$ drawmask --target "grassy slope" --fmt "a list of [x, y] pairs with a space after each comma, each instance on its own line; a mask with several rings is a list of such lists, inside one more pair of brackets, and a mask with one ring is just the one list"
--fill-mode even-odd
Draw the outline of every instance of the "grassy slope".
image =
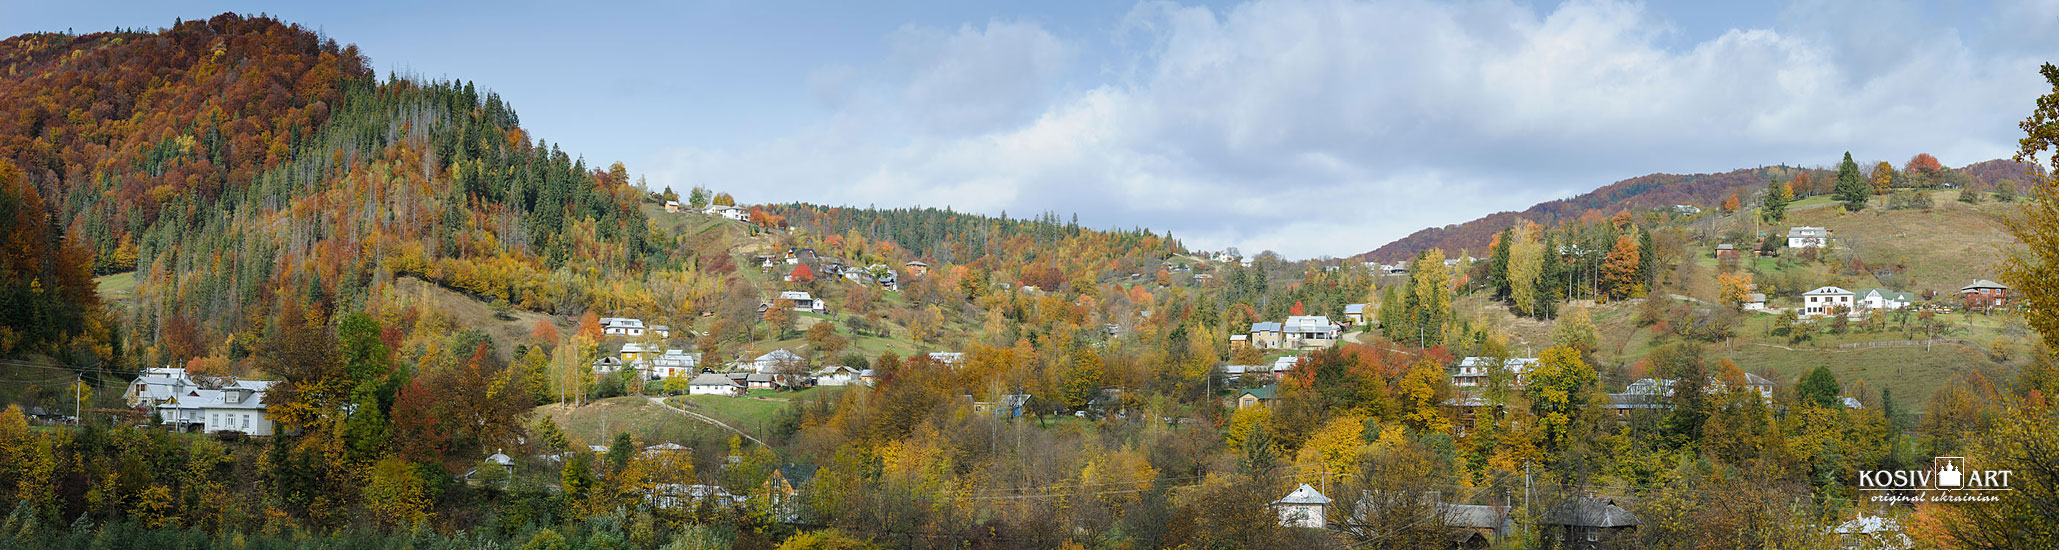
[[134, 298], [134, 291], [137, 285], [134, 271], [130, 271], [102, 276], [95, 279], [98, 293], [103, 301], [109, 303], [123, 302]]
[[[1984, 202], [1975, 206], [1956, 201], [1957, 190], [1930, 191], [1935, 207], [1929, 210], [1887, 210], [1887, 197], [1875, 196], [1865, 211], [1847, 214], [1828, 197], [1811, 197], [1792, 206], [1787, 221], [1775, 226], [1762, 226], [1762, 230], [1783, 231], [1790, 226], [1824, 226], [1834, 231], [1834, 246], [1848, 250], [1870, 265], [1904, 264], [1908, 269], [1886, 282], [1902, 290], [1951, 292], [1976, 278], [1995, 279], [1997, 266], [2016, 241], [2001, 224], [2001, 217], [2020, 209], [2019, 203]], [[1871, 277], [1846, 282], [1857, 289], [1888, 285]]]
[[649, 403], [646, 398], [633, 396], [606, 399], [592, 402], [577, 408], [561, 408], [554, 403], [535, 408], [536, 416], [550, 418], [578, 445], [605, 445], [617, 434], [627, 433], [647, 443], [666, 442], [691, 442], [717, 429]]
[[411, 294], [452, 317], [457, 326], [479, 329], [488, 333], [500, 347], [499, 352], [505, 356], [511, 352], [515, 343], [528, 341], [531, 330], [540, 319], [553, 323], [561, 332], [573, 329], [569, 321], [530, 311], [513, 308], [498, 311], [491, 305], [469, 296], [432, 283], [410, 277], [401, 277], [395, 281], [398, 291]]

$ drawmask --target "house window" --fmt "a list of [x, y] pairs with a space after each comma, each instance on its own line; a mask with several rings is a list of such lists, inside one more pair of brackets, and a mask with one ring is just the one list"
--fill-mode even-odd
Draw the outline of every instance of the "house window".
[[1597, 533], [1593, 531], [1588, 531], [1585, 537], [1586, 541], [1591, 542], [1597, 542]]
[[241, 417], [241, 427], [246, 429], [249, 428], [250, 420], [250, 415], [244, 413]]

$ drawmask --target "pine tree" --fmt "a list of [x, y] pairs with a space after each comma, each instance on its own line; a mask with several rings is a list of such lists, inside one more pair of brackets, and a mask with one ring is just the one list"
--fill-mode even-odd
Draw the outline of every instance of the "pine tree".
[[1793, 194], [1789, 185], [1778, 181], [1769, 183], [1763, 201], [1762, 220], [1768, 222], [1778, 222], [1784, 220], [1787, 205], [1793, 200]]
[[1856, 212], [1864, 209], [1871, 194], [1871, 187], [1862, 179], [1857, 166], [1850, 153], [1846, 152], [1840, 164], [1834, 190], [1837, 200], [1843, 202], [1848, 211]]

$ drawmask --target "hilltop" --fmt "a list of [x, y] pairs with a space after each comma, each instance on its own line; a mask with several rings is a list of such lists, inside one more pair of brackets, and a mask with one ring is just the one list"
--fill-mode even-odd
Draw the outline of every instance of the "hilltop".
[[[1703, 210], [1715, 210], [1734, 193], [1747, 205], [1772, 181], [1792, 182], [1800, 178], [1819, 183], [1834, 180], [1835, 170], [1780, 165], [1709, 174], [1653, 174], [1622, 180], [1574, 197], [1541, 203], [1519, 212], [1499, 212], [1461, 223], [1423, 229], [1356, 257], [1373, 261], [1399, 261], [1427, 248], [1440, 248], [1450, 257], [1464, 251], [1485, 251], [1495, 234], [1521, 220], [1548, 226], [1590, 215], [1606, 216], [1625, 211], [1652, 211], [1685, 204]], [[1962, 180], [1985, 190], [2005, 181], [2014, 183], [2026, 180], [2025, 172], [2037, 166], [2004, 160], [1989, 160], [1946, 171], [1939, 179]], [[1813, 190], [1800, 190], [1798, 197]]]

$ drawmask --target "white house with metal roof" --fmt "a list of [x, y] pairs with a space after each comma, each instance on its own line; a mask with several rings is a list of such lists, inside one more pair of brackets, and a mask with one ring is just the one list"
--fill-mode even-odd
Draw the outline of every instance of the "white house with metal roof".
[[1856, 294], [1848, 290], [1834, 286], [1825, 286], [1803, 293], [1803, 308], [1798, 314], [1802, 317], [1816, 317], [1830, 314], [1835, 308], [1842, 307], [1848, 312], [1856, 310]]
[[1286, 527], [1298, 527], [1320, 529], [1326, 527], [1325, 509], [1333, 501], [1319, 492], [1308, 484], [1303, 484], [1284, 497], [1269, 504], [1277, 512], [1280, 524]]
[[1791, 228], [1787, 236], [1789, 248], [1820, 248], [1827, 247], [1831, 236], [1831, 231], [1824, 227], [1799, 226]]

